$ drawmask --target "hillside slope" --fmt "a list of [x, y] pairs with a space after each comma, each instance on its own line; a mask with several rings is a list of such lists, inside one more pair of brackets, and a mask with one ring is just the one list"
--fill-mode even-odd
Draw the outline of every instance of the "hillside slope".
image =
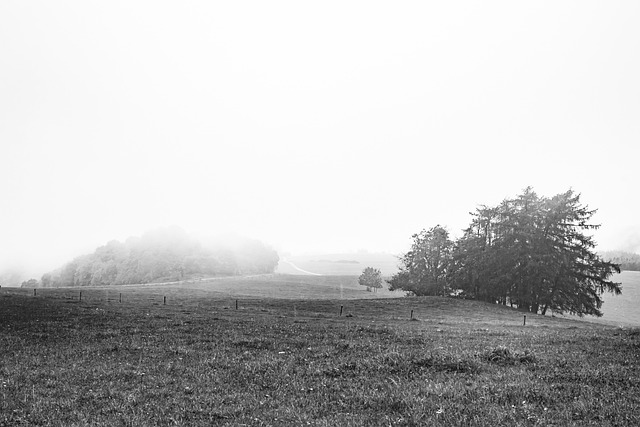
[[[398, 256], [386, 253], [358, 253], [342, 253], [310, 255], [302, 255], [283, 257], [284, 261], [279, 262], [276, 272], [286, 274], [300, 274], [301, 270], [316, 274], [329, 275], [348, 275], [359, 276], [366, 267], [372, 267], [381, 270], [383, 276], [391, 276], [398, 271]], [[290, 263], [300, 269], [292, 268]]]

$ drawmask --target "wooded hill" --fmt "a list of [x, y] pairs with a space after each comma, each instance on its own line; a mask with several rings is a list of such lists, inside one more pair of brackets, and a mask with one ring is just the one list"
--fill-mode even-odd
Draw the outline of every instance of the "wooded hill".
[[77, 257], [62, 267], [42, 276], [40, 286], [45, 287], [70, 286], [93, 286], [131, 284], [182, 280], [195, 277], [225, 276], [251, 274], [272, 273], [280, 260], [276, 251], [259, 241], [236, 236], [204, 242], [188, 234], [178, 227], [170, 227], [145, 233], [140, 237], [130, 237], [124, 243], [114, 240], [96, 249], [94, 253]]

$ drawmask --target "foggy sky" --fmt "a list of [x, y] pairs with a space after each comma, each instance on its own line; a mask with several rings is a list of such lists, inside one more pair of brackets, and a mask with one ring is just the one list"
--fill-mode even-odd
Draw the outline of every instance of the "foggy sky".
[[637, 167], [640, 149], [640, 3], [634, 1], [438, 2], [252, 2], [88, 2], [2, 1], [0, 7], [0, 269], [19, 263], [40, 274], [113, 239], [121, 240], [153, 228], [175, 224], [193, 233], [235, 232], [267, 242], [281, 252], [344, 251], [363, 249], [396, 253], [407, 250], [412, 234], [437, 224], [446, 225], [456, 238], [478, 204], [495, 204], [531, 185], [539, 195], [551, 196], [571, 188], [582, 194], [582, 201], [599, 212], [593, 220], [603, 226], [595, 235], [601, 249], [640, 250], [640, 234]]

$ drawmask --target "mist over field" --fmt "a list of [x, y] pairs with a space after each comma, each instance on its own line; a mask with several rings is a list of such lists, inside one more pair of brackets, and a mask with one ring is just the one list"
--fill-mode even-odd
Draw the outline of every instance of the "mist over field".
[[0, 6], [0, 425], [485, 425], [640, 426], [639, 303], [640, 228], [637, 167], [640, 156], [640, 2], [620, 0], [404, 2], [339, 1], [303, 2], [290, 0], [223, 2], [1, 0]]
[[164, 2], [8, 2], [0, 4], [0, 136], [3, 163], [0, 169], [0, 272], [24, 280], [41, 275], [108, 243], [172, 225], [203, 235], [236, 233], [265, 243], [283, 255], [352, 253], [364, 249], [372, 253], [400, 254], [408, 250], [412, 234], [441, 223], [457, 238], [470, 221], [468, 213], [480, 205], [493, 205], [530, 185], [545, 196], [573, 188], [591, 208], [599, 209], [593, 220], [603, 226], [594, 232], [599, 250], [640, 251], [639, 202], [634, 192], [640, 133], [637, 118], [640, 114], [640, 57], [637, 53], [639, 5], [634, 2], [536, 2], [535, 6], [502, 2], [456, 4], [336, 2], [308, 5], [286, 1], [225, 4], [197, 1], [186, 6]]
[[638, 183], [640, 146], [640, 2], [623, 0], [455, 1], [219, 1], [113, 0], [106, 2], [4, 0], [0, 4], [0, 425], [137, 425], [500, 426], [639, 426], [640, 411], [640, 233]]

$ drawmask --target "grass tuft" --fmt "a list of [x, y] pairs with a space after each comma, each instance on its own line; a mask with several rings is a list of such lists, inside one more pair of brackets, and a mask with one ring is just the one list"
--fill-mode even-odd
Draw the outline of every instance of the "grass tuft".
[[536, 357], [528, 351], [522, 352], [513, 352], [507, 348], [502, 346], [499, 346], [485, 353], [484, 358], [488, 362], [502, 366], [520, 364], [530, 364], [536, 362]]
[[480, 366], [475, 360], [459, 358], [448, 355], [429, 355], [431, 356], [416, 359], [411, 362], [414, 366], [429, 368], [437, 372], [460, 373], [467, 373], [474, 374], [480, 372]]

